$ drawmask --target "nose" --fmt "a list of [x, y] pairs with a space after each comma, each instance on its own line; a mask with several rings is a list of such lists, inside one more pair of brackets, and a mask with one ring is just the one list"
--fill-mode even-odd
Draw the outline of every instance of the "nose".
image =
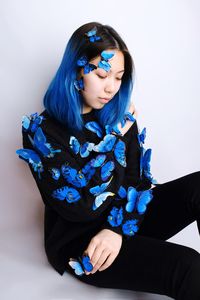
[[114, 94], [115, 88], [115, 84], [114, 79], [110, 78], [109, 78], [106, 83], [105, 88], [105, 92], [109, 94]]

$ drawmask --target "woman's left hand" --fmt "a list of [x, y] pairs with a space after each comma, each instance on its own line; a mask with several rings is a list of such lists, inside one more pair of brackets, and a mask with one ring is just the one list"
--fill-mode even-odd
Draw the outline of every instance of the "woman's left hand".
[[114, 231], [107, 229], [103, 229], [97, 234], [92, 238], [87, 248], [84, 252], [84, 254], [87, 254], [90, 258], [90, 262], [91, 262], [93, 266], [93, 270], [90, 272], [84, 272], [88, 275], [89, 273], [94, 274], [98, 269], [98, 271], [102, 271], [109, 267], [113, 262], [117, 256], [120, 250], [122, 243], [122, 235], [114, 232]]

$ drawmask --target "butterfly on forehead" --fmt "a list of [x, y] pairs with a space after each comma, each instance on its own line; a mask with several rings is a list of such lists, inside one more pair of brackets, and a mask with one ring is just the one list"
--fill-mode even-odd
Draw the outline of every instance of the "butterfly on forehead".
[[101, 54], [101, 59], [98, 64], [98, 67], [104, 69], [107, 73], [110, 70], [111, 66], [108, 61], [110, 59], [113, 57], [115, 52], [114, 51], [112, 52], [102, 51]]

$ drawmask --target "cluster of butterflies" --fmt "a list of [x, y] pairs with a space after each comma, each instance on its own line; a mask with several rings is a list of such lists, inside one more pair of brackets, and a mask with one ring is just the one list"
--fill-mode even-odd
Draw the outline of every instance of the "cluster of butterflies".
[[[88, 190], [95, 198], [93, 204], [92, 209], [95, 210], [100, 207], [101, 204], [110, 196], [114, 196], [115, 194], [106, 190], [110, 184], [113, 178], [111, 171], [114, 169], [114, 161], [109, 161], [105, 162], [106, 156], [100, 154], [95, 158], [91, 159], [82, 169], [78, 171], [67, 164], [61, 165], [61, 172], [66, 181], [72, 185], [79, 188], [85, 187], [94, 174], [97, 168], [101, 167], [100, 174], [101, 174], [101, 178], [104, 182], [110, 177], [108, 181], [101, 184], [93, 187]], [[79, 193], [76, 189], [72, 187], [65, 186], [60, 188], [53, 191], [52, 196], [59, 200], [65, 200], [70, 203], [78, 201], [81, 197]], [[58, 169], [55, 171], [59, 172], [60, 177], [60, 170]]]
[[114, 152], [114, 155], [119, 164], [123, 166], [124, 167], [126, 167], [126, 158], [125, 154], [126, 146], [124, 142], [122, 140], [118, 139], [116, 135], [110, 134], [106, 134], [103, 139], [103, 140], [98, 143], [100, 144], [94, 145], [96, 144], [87, 142], [82, 145], [81, 146], [77, 138], [73, 136], [70, 137], [70, 147], [75, 154], [80, 154], [81, 157], [88, 157], [91, 151], [104, 153], [112, 151]]
[[84, 271], [91, 272], [93, 268], [92, 262], [91, 264], [90, 259], [88, 255], [83, 255], [82, 257], [78, 257], [78, 259], [70, 258], [69, 263], [68, 261], [69, 266], [73, 269], [76, 275], [81, 276], [86, 273]]

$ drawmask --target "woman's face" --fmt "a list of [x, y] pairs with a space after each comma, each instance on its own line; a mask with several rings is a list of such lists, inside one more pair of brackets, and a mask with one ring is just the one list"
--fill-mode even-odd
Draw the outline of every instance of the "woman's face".
[[[80, 75], [83, 77], [84, 86], [84, 90], [80, 90], [84, 100], [83, 109], [83, 113], [89, 112], [93, 109], [100, 109], [110, 101], [118, 91], [120, 89], [122, 78], [124, 71], [124, 56], [122, 52], [116, 49], [109, 49], [105, 52], [114, 52], [114, 56], [110, 59], [108, 61], [111, 66], [110, 70], [108, 72], [103, 69], [98, 67], [95, 70], [91, 71], [87, 74], [83, 74], [83, 68]], [[102, 57], [99, 56], [94, 59], [88, 62], [97, 66]]]

